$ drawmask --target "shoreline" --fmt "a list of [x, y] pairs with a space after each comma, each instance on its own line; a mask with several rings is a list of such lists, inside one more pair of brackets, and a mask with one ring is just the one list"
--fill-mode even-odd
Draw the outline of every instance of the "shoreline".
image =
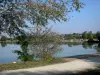
[[17, 75], [15, 74], [20, 74], [20, 73], [24, 75], [23, 72], [28, 72], [32, 73], [32, 75], [35, 73], [35, 74], [39, 74], [48, 75], [44, 73], [49, 73], [49, 72], [53, 73], [57, 73], [62, 72], [60, 73], [65, 72], [76, 72], [74, 73], [78, 72], [82, 72], [87, 70], [88, 69], [92, 69], [90, 70], [96, 69], [96, 65], [94, 63], [90, 62], [89, 62], [85, 60], [76, 59], [76, 60], [71, 61], [63, 63], [61, 63], [50, 65], [40, 67], [32, 68], [23, 69], [13, 70], [0, 72], [0, 75], [2, 74], [9, 75], [7, 74], [12, 74]]
[[[100, 54], [90, 54], [90, 55], [78, 55], [79, 56], [63, 57], [63, 58], [60, 58], [56, 62], [50, 63], [49, 64], [45, 62], [39, 62], [40, 64], [37, 64], [37, 66], [36, 66], [36, 63], [38, 63], [38, 61], [36, 63], [33, 62], [27, 62], [27, 63], [10, 63], [10, 64], [0, 64], [2, 70], [1, 70], [1, 73], [2, 71], [13, 70], [13, 68], [12, 69], [9, 69], [12, 66], [14, 67], [14, 66], [17, 66], [17, 68], [15, 69], [14, 70], [18, 70], [18, 69], [25, 69], [26, 68], [27, 69], [27, 68], [36, 68], [40, 66], [40, 67], [43, 67], [46, 66], [46, 65], [49, 66], [49, 65], [55, 65], [55, 64], [63, 64], [63, 63], [68, 63], [68, 62], [76, 61], [76, 60], [82, 60], [82, 61], [85, 61], [88, 62], [90, 59], [99, 58], [100, 59]], [[98, 59], [96, 59], [94, 61], [92, 60], [92, 62], [97, 64], [96, 60], [98, 60]], [[35, 64], [35, 66], [32, 67], [31, 65], [34, 65]], [[27, 66], [25, 67], [25, 65], [30, 65], [30, 66]], [[5, 70], [2, 67], [5, 66], [4, 68], [6, 68]], [[23, 66], [23, 68], [20, 68], [20, 66]], [[100, 65], [100, 61], [99, 61], [99, 65]], [[7, 69], [7, 67], [9, 68]], [[99, 56], [99, 57], [98, 57]], [[91, 61], [90, 61], [91, 62]], [[9, 66], [9, 67], [8, 67]], [[18, 68], [19, 67], [19, 68]]]

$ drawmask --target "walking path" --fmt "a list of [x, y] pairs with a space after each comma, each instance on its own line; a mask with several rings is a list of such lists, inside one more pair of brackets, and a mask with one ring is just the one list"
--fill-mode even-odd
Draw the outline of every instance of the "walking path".
[[50, 65], [41, 67], [34, 68], [24, 69], [14, 70], [3, 72], [0, 73], [0, 75], [42, 75], [40, 74], [47, 75], [53, 75], [51, 73], [68, 72], [66, 71], [71, 72], [76, 72], [83, 71], [89, 69], [95, 69], [96, 65], [95, 63], [87, 61], [88, 60], [82, 60], [84, 59], [80, 60], [82, 59], [77, 59], [69, 62], [57, 64]]

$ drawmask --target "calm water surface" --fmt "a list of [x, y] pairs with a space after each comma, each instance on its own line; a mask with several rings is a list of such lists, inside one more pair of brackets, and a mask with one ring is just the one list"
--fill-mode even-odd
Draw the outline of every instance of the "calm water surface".
[[[98, 53], [97, 47], [96, 49], [95, 47], [99, 45], [95, 44], [97, 45], [90, 45], [90, 46], [83, 44], [85, 45], [80, 45], [70, 46], [66, 44], [61, 44], [60, 47], [63, 48], [59, 51], [54, 53], [53, 56], [56, 57], [64, 57], [73, 56], [80, 55], [89, 54], [93, 54]], [[0, 63], [10, 63], [16, 61], [16, 62], [20, 61], [16, 58], [19, 56], [15, 53], [14, 54], [14, 50], [21, 50], [21, 46], [16, 44], [8, 44], [4, 45], [0, 44]]]

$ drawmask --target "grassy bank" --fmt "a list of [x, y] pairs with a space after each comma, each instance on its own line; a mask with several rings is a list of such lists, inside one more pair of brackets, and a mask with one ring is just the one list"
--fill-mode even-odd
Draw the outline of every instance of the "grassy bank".
[[60, 58], [56, 58], [58, 59], [55, 59], [51, 61], [38, 61], [40, 60], [36, 61], [31, 61], [18, 63], [14, 63], [4, 64], [0, 64], [0, 73], [1, 71], [12, 70], [21, 69], [28, 68], [32, 68], [42, 66], [53, 64], [60, 63], [62, 63], [66, 61]]

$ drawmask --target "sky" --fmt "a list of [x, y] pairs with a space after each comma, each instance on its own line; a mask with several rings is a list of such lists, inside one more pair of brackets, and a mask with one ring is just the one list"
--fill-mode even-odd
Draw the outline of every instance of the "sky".
[[57, 23], [50, 22], [48, 26], [48, 27], [53, 26], [52, 29], [52, 31], [54, 31], [60, 34], [64, 34], [75, 33], [81, 33], [85, 31], [90, 31], [95, 32], [100, 31], [100, 0], [79, 0], [85, 4], [84, 8], [81, 9], [81, 12], [75, 12], [77, 11], [72, 12], [69, 14], [70, 18], [71, 19], [67, 22], [60, 22], [62, 23], [56, 22]]

